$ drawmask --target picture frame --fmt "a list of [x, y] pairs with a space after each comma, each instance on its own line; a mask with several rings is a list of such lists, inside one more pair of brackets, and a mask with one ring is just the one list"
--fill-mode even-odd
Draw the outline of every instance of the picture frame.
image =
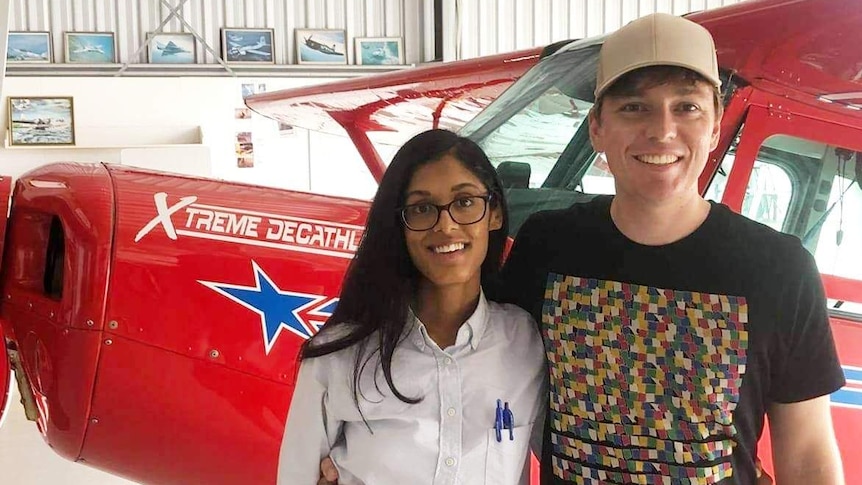
[[192, 64], [197, 62], [196, 51], [196, 44], [194, 35], [189, 33], [160, 33], [149, 33], [148, 36], [149, 41], [147, 46], [148, 56], [148, 62], [152, 64]]
[[221, 56], [227, 63], [255, 63], [274, 64], [274, 29], [266, 28], [226, 28], [221, 28]]
[[347, 64], [346, 38], [346, 31], [335, 29], [295, 29], [296, 57], [298, 64]]
[[115, 37], [113, 32], [64, 32], [64, 51], [66, 63], [87, 63], [91, 64], [108, 63], [116, 63], [116, 46]]
[[8, 108], [9, 146], [59, 145], [75, 145], [74, 109], [73, 98], [69, 96], [43, 97], [17, 97], [9, 96], [8, 101]]
[[404, 65], [404, 60], [403, 41], [401, 37], [360, 37], [355, 39], [355, 63], [358, 65]]
[[6, 59], [8, 63], [49, 63], [53, 62], [51, 36], [49, 32], [30, 32], [14, 31], [8, 33]]

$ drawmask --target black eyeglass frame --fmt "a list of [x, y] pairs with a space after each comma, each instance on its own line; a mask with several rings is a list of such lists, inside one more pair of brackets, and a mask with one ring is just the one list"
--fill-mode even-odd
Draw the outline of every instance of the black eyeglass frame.
[[[432, 229], [438, 224], [443, 211], [447, 212], [453, 221], [460, 225], [471, 225], [479, 222], [485, 217], [490, 202], [493, 198], [493, 192], [487, 194], [458, 197], [444, 205], [438, 205], [425, 202], [421, 203], [406, 205], [397, 209], [397, 211], [400, 216], [402, 222], [407, 229], [412, 231], [419, 232], [427, 231]], [[453, 203], [466, 199], [474, 199], [476, 198], [483, 200], [483, 210], [481, 216], [473, 222], [467, 223], [461, 223], [454, 217], [449, 209]], [[409, 225], [405, 212], [412, 207], [418, 206], [427, 205], [436, 208], [437, 214], [434, 223], [427, 228], [423, 229], [415, 229]]]

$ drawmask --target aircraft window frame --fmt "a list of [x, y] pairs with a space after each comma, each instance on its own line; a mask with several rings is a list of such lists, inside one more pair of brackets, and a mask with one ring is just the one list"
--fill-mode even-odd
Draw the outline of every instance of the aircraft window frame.
[[[824, 278], [842, 278], [857, 282], [862, 281], [862, 259], [852, 256], [850, 261], [845, 259], [857, 245], [846, 240], [858, 241], [862, 231], [858, 214], [862, 214], [862, 186], [857, 187], [862, 176], [862, 151], [843, 147], [847, 145], [858, 146], [855, 136], [857, 128], [832, 124], [818, 119], [810, 119], [811, 125], [787, 125], [779, 121], [774, 124], [768, 122], [751, 125], [754, 132], [741, 137], [743, 141], [732, 145], [720, 166], [727, 167], [727, 156], [736, 156], [738, 145], [746, 144], [745, 153], [755, 153], [754, 160], [747, 160], [738, 167], [735, 158], [723, 183], [731, 183], [738, 188], [744, 185], [746, 192], [735, 191], [735, 197], [723, 201], [745, 216], [756, 221], [742, 206], [754, 180], [754, 167], [758, 164], [768, 163], [781, 169], [791, 180], [791, 192], [787, 212], [780, 232], [798, 237], [805, 248], [813, 255]], [[831, 299], [826, 295], [831, 315], [862, 321], [862, 302], [854, 299], [847, 301]], [[830, 213], [829, 207], [839, 203], [851, 188], [851, 214], [844, 213], [843, 224], [835, 225], [835, 212]], [[844, 243], [836, 242], [836, 231], [845, 232]], [[841, 146], [848, 154], [846, 159], [840, 158]], [[856, 166], [851, 165], [855, 153]], [[742, 173], [733, 175], [739, 167]], [[707, 195], [712, 189], [712, 183], [707, 190]], [[718, 181], [718, 172], [712, 182]], [[774, 137], [787, 137], [786, 141]], [[841, 130], [840, 136], [832, 136]], [[834, 191], [843, 189], [839, 195]], [[845, 182], [839, 185], [839, 178]]]

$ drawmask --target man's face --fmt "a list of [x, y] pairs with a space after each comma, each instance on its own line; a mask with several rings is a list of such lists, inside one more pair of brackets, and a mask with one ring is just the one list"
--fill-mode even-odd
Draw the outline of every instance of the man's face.
[[593, 112], [590, 116], [590, 136], [595, 150], [605, 153], [609, 167], [614, 176], [617, 196], [645, 204], [658, 204], [676, 201], [683, 202], [699, 196], [698, 178], [706, 163], [709, 154], [718, 144], [720, 120], [715, 112], [712, 87], [703, 82], [689, 83], [685, 79], [638, 90], [632, 95], [617, 96], [605, 95], [599, 120]]

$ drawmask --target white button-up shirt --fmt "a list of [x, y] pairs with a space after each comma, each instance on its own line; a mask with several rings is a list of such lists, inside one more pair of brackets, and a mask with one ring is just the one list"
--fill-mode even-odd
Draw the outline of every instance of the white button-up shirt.
[[[454, 345], [441, 350], [429, 336], [424, 326], [413, 315], [392, 357], [392, 376], [397, 390], [409, 398], [422, 398], [418, 404], [404, 403], [392, 395], [379, 366], [379, 354], [367, 349], [361, 361], [372, 354], [360, 377], [359, 413], [353, 398], [353, 381], [356, 347], [302, 362], [290, 410], [279, 458], [278, 483], [282, 485], [316, 485], [321, 458], [331, 456], [339, 472], [339, 485], [427, 484], [432, 485], [528, 484], [530, 443], [538, 454], [547, 399], [544, 349], [534, 320], [521, 308], [489, 302], [481, 294], [476, 310], [460, 328]], [[513, 441], [505, 429], [498, 443], [494, 430], [497, 399], [507, 402], [514, 415]]]

